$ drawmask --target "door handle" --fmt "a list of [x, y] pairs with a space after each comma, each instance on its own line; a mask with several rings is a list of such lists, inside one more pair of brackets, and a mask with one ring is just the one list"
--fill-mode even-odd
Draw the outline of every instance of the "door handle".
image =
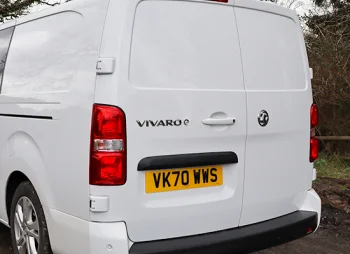
[[202, 123], [205, 125], [212, 125], [210, 126], [217, 125], [233, 125], [235, 122], [235, 118], [225, 118], [219, 119], [210, 118], [202, 120]]

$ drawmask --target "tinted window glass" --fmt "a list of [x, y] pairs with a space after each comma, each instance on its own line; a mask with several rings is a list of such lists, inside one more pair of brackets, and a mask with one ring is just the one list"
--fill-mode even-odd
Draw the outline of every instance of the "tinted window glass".
[[12, 27], [13, 28], [8, 28], [0, 31], [0, 89], [2, 83], [5, 66], [7, 56], [9, 47], [13, 32], [14, 28]]

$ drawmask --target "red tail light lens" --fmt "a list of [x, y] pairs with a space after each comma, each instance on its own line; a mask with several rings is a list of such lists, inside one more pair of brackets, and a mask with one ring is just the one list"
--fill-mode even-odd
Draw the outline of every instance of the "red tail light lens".
[[318, 157], [319, 153], [319, 141], [314, 137], [310, 139], [310, 162], [314, 162]]
[[311, 128], [315, 128], [318, 124], [319, 119], [318, 114], [318, 108], [316, 104], [313, 104], [311, 107], [310, 112], [310, 116]]
[[90, 185], [101, 185], [105, 186], [116, 185], [123, 185], [126, 181], [126, 131], [125, 114], [120, 108], [112, 106], [100, 105], [93, 105], [93, 112], [91, 138], [90, 165]]
[[211, 1], [224, 3], [228, 3], [228, 0], [208, 0]]
[[316, 132], [315, 129], [318, 124], [319, 119], [318, 116], [318, 108], [316, 104], [312, 104], [310, 110], [310, 128], [311, 126], [310, 135], [310, 162], [314, 162], [318, 157], [319, 151], [319, 142], [317, 138], [314, 136], [316, 136]]
[[101, 185], [105, 186], [110, 185], [121, 185], [125, 184], [126, 180], [125, 168], [125, 155], [118, 153], [104, 154], [98, 153], [94, 153], [91, 159], [90, 172], [90, 185]]
[[124, 138], [125, 132], [125, 116], [123, 112], [119, 108], [111, 106], [99, 105], [94, 105], [93, 112], [93, 118], [92, 133], [94, 139], [115, 139]]

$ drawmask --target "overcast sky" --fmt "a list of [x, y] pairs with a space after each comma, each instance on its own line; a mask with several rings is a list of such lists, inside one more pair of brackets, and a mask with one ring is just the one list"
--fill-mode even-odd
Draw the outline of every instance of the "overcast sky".
[[303, 13], [308, 12], [308, 10], [312, 9], [313, 5], [313, 2], [310, 0], [300, 0], [300, 1], [302, 4], [302, 6], [296, 10], [299, 14], [305, 14]]

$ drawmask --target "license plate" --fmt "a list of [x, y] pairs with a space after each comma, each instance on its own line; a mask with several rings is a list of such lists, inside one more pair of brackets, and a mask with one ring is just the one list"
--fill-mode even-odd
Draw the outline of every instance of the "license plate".
[[146, 193], [151, 193], [173, 191], [208, 187], [219, 186], [223, 184], [223, 179], [222, 166], [204, 166], [206, 167], [186, 168], [182, 169], [166, 170], [158, 170], [150, 171], [145, 173], [145, 185]]

